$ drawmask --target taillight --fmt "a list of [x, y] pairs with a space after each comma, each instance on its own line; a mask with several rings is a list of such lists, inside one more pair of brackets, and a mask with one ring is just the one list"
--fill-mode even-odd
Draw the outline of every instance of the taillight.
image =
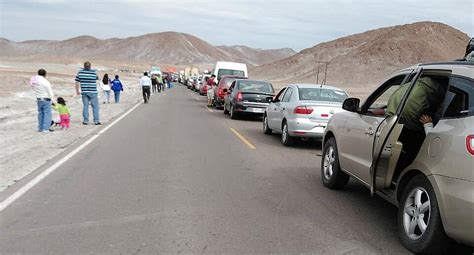
[[468, 151], [471, 155], [474, 155], [474, 135], [470, 135], [466, 137], [466, 147]]
[[219, 88], [218, 91], [218, 95], [219, 97], [223, 97], [224, 95], [223, 89], [221, 88]]
[[313, 108], [305, 106], [298, 106], [294, 109], [293, 113], [296, 114], [311, 114], [313, 112]]
[[238, 91], [236, 97], [237, 97], [237, 101], [243, 101], [243, 97], [241, 91]]

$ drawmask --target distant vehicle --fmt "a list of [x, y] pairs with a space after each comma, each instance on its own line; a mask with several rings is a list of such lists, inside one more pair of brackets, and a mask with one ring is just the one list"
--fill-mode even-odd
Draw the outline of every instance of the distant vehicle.
[[274, 90], [272, 85], [270, 82], [244, 79], [238, 79], [233, 81], [229, 89], [222, 90], [226, 93], [224, 104], [224, 114], [230, 114], [231, 119], [236, 119], [240, 114], [263, 115], [274, 94]]
[[184, 70], [182, 70], [180, 72], [179, 71], [178, 82], [184, 84], [184, 73], [185, 75]]
[[196, 92], [197, 92], [201, 95], [207, 94], [207, 79], [211, 77], [211, 75], [209, 74], [203, 74], [202, 77], [203, 78], [199, 81], [198, 88], [196, 88]]
[[187, 82], [187, 85], [188, 89], [194, 90], [193, 89], [195, 88], [197, 80], [198, 77], [196, 76], [193, 76], [189, 77], [189, 78]]
[[150, 71], [150, 75], [156, 75], [160, 74], [158, 75], [162, 76], [162, 73], [160, 67], [154, 66], [152, 66]]
[[342, 111], [342, 103], [348, 96], [344, 90], [334, 87], [325, 85], [309, 84], [295, 84], [284, 87], [271, 102], [264, 113], [263, 122], [263, 129], [265, 134], [272, 134], [272, 132], [281, 133], [281, 140], [283, 145], [287, 146], [292, 144], [295, 137], [306, 138], [322, 138], [325, 129], [329, 120], [334, 113]]
[[234, 80], [239, 79], [246, 79], [245, 77], [239, 76], [228, 75], [224, 75], [223, 77], [222, 75], [216, 88], [215, 89], [214, 102], [214, 106], [217, 108], [223, 108], [226, 93], [223, 91], [226, 89], [228, 90]]
[[[450, 238], [467, 245], [474, 246], [474, 81], [474, 62], [451, 62], [420, 64], [398, 71], [391, 76], [370, 95], [361, 106], [358, 98], [349, 98], [344, 101], [343, 107], [346, 111], [335, 114], [330, 120], [324, 134], [321, 164], [321, 178], [323, 185], [331, 189], [341, 189], [348, 183], [349, 177], [353, 177], [371, 190], [371, 194], [377, 194], [398, 207], [398, 236], [404, 246], [414, 253], [421, 254], [450, 254], [451, 242]], [[431, 109], [424, 114], [431, 114], [433, 127], [424, 131], [418, 116], [413, 116], [414, 104], [420, 104], [419, 94], [430, 96], [424, 104]], [[389, 104], [393, 95], [401, 100], [397, 107]], [[406, 128], [414, 123], [418, 126], [418, 131]]]
[[200, 88], [202, 85], [203, 76], [202, 74], [198, 76], [197, 82], [194, 88], [194, 91], [198, 92]]
[[172, 82], [178, 82], [179, 76], [180, 75], [176, 73], [172, 73]]
[[248, 77], [247, 65], [242, 63], [228, 62], [226, 62], [218, 61], [215, 66], [214, 73], [216, 76], [217, 81], [215, 82], [219, 82], [222, 76], [227, 75], [231, 75], [243, 77]]

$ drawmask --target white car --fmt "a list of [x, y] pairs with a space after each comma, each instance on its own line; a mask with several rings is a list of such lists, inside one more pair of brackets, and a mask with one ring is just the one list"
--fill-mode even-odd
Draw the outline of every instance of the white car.
[[344, 90], [332, 86], [313, 84], [295, 84], [284, 87], [270, 103], [264, 114], [263, 121], [263, 132], [269, 136], [273, 132], [282, 133], [281, 140], [284, 146], [288, 146], [292, 144], [295, 137], [304, 138], [322, 138], [328, 122], [334, 113], [342, 111], [342, 103], [348, 96]]

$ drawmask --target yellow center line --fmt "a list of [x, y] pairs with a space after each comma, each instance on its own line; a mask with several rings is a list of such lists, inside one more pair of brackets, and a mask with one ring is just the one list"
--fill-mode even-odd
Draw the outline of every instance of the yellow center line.
[[256, 148], [253, 144], [237, 131], [233, 128], [230, 128], [230, 129], [243, 143], [247, 145], [250, 149], [255, 150]]
[[209, 112], [213, 112], [213, 110], [206, 106], [206, 108]]

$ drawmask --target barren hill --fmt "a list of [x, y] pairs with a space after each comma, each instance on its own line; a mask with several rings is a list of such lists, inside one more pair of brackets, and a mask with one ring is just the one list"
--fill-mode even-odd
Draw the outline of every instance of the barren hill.
[[272, 63], [290, 56], [292, 56], [297, 53], [292, 49], [288, 48], [274, 49], [265, 50], [265, 49], [252, 48], [245, 46], [218, 46], [218, 48], [229, 54], [233, 57], [237, 57], [236, 61], [244, 62], [248, 63], [252, 65], [259, 65]]
[[[368, 91], [380, 82], [390, 74], [398, 69], [422, 62], [452, 60], [462, 57], [469, 38], [466, 34], [452, 27], [441, 23], [427, 22], [420, 22], [411, 24], [382, 28], [337, 39], [332, 41], [319, 44], [311, 48], [306, 49], [291, 57], [276, 62], [251, 69], [250, 75], [258, 78], [267, 79], [280, 84], [291, 82], [310, 82], [315, 83], [318, 66], [317, 61], [324, 61], [329, 62], [326, 83], [355, 90], [363, 90]], [[323, 71], [319, 77], [320, 83], [324, 75]], [[324, 70], [324, 65], [320, 65], [321, 70]]]
[[36, 40], [37, 41], [14, 42], [0, 38], [0, 57], [4, 58], [37, 59], [41, 58], [51, 60], [75, 59], [80, 60], [84, 59], [150, 63], [162, 63], [178, 65], [186, 65], [190, 64], [201, 65], [212, 64], [219, 60], [239, 61], [253, 65], [258, 65], [273, 62], [289, 56], [296, 52], [288, 49], [265, 50], [242, 47], [241, 51], [239, 47], [216, 47], [194, 36], [185, 33], [163, 32], [122, 39], [116, 38], [103, 40], [88, 36], [81, 36], [62, 41]]

